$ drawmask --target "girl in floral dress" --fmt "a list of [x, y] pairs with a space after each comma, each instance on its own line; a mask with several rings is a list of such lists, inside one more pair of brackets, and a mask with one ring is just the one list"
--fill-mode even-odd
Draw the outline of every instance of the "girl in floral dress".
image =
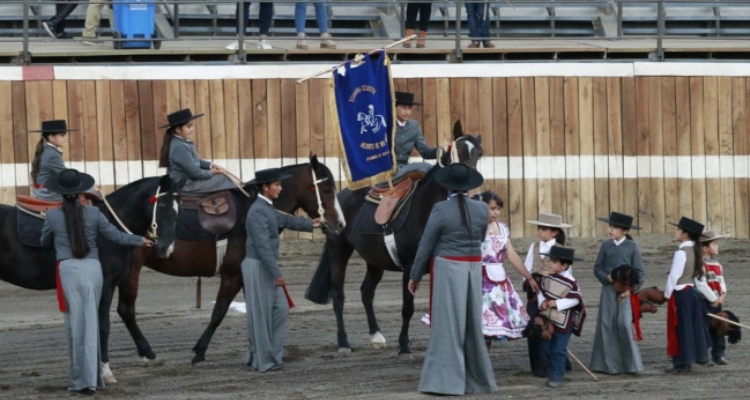
[[503, 200], [494, 192], [488, 191], [481, 194], [481, 200], [488, 204], [490, 211], [490, 221], [485, 239], [482, 246], [483, 268], [482, 280], [483, 300], [483, 331], [488, 350], [493, 340], [511, 340], [524, 337], [522, 333], [530, 318], [520, 297], [514, 289], [511, 280], [507, 276], [502, 262], [506, 257], [516, 271], [533, 284], [532, 289], [539, 291], [534, 280], [511, 244], [509, 231], [506, 225], [496, 220], [503, 206]]

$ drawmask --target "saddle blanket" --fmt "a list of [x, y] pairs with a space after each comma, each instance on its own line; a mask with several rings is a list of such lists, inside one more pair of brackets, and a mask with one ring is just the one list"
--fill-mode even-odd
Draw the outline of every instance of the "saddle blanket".
[[[374, 215], [379, 205], [369, 202], [365, 202], [354, 221], [354, 227], [358, 233], [368, 235], [383, 235], [384, 231], [383, 226], [376, 223]], [[412, 197], [410, 197], [402, 207], [395, 219], [391, 222], [390, 227], [394, 232], [398, 232], [404, 225], [407, 219], [412, 201]]]
[[202, 227], [199, 220], [198, 210], [185, 209], [183, 208], [180, 212], [176, 222], [176, 229], [175, 234], [176, 238], [185, 241], [214, 241], [221, 240], [227, 237], [227, 234], [220, 235], [216, 235], [205, 231]]
[[44, 223], [44, 219], [31, 215], [17, 208], [16, 211], [16, 216], [17, 236], [20, 242], [24, 245], [32, 247], [41, 248], [43, 247], [40, 241], [42, 229]]

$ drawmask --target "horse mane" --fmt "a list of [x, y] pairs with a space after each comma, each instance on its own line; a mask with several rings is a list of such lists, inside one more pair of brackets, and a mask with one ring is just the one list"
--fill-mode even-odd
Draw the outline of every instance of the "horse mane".
[[[280, 170], [282, 173], [286, 172], [300, 168], [310, 166], [311, 168], [311, 163], [306, 163], [292, 165], [289, 165], [281, 167]], [[323, 167], [324, 172], [325, 170], [326, 177], [329, 181], [335, 184], [334, 178], [332, 173], [328, 167], [319, 161], [318, 165]]]
[[[113, 201], [116, 202], [121, 201], [123, 196], [127, 198], [132, 196], [132, 192], [136, 186], [142, 185], [146, 182], [145, 188], [147, 189], [151, 188], [155, 195], [156, 189], [160, 183], [161, 175], [156, 177], [147, 177], [136, 180], [127, 184], [119, 189], [112, 192], [106, 196], [107, 200], [111, 202]], [[104, 202], [100, 200], [95, 200], [93, 205], [97, 205]]]

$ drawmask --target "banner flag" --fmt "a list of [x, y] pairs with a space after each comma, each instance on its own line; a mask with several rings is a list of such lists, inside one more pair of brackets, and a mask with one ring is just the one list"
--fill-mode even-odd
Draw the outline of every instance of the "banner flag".
[[333, 122], [335, 136], [339, 144], [339, 155], [343, 162], [343, 166], [350, 189], [358, 189], [391, 178], [396, 169], [396, 161], [393, 147], [395, 130], [394, 94], [390, 70], [390, 61], [383, 49], [375, 60], [369, 54], [364, 55], [361, 63], [348, 62], [333, 71], [329, 87], [335, 92], [330, 97], [336, 104], [328, 104]]

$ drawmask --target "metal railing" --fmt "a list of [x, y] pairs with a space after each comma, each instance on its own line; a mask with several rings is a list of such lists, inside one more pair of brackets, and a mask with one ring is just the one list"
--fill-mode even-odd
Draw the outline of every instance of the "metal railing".
[[[680, 17], [668, 17], [666, 11], [686, 7], [713, 9], [715, 23], [713, 28], [696, 28], [694, 37], [705, 39], [715, 38], [747, 40], [750, 36], [750, 26], [746, 33], [743, 28], [723, 29], [720, 21], [733, 17], [721, 16], [721, 7], [748, 9], [747, 21], [750, 21], [750, 1], [728, 0], [590, 0], [486, 0], [489, 20], [495, 24], [495, 35], [481, 39], [496, 40], [505, 38], [497, 36], [501, 25], [508, 22], [506, 14], [534, 8], [546, 10], [551, 32], [550, 39], [557, 39], [556, 31], [562, 19], [555, 10], [578, 8], [598, 8], [603, 15], [613, 16], [616, 26], [616, 34], [609, 39], [641, 38], [656, 39], [655, 60], [664, 60], [664, 39], [674, 37], [688, 37], [692, 31], [683, 29], [686, 33], [681, 35], [673, 34], [666, 25], [668, 21], [680, 21]], [[243, 20], [246, 0], [229, 1], [197, 0], [154, 0], [155, 5], [163, 10], [162, 14], [171, 22], [171, 33], [137, 40], [150, 42], [227, 39], [221, 36], [203, 37], [180, 35], [180, 6], [214, 6], [223, 4], [240, 5], [236, 19]], [[466, 0], [451, 1], [430, 1], [435, 5], [439, 5], [444, 13], [443, 21], [445, 28], [442, 40], [431, 35], [429, 41], [441, 40], [445, 43], [450, 43], [450, 49], [458, 62], [463, 58], [463, 42], [467, 39], [464, 29], [465, 17], [464, 7]], [[38, 11], [40, 6], [61, 3], [53, 0], [4, 1], [2, 5], [23, 4], [22, 42], [21, 61], [29, 64], [32, 58], [31, 45], [46, 39], [31, 36], [31, 22], [41, 23], [40, 15], [32, 15], [32, 9]], [[387, 9], [397, 15], [403, 37], [406, 3], [429, 2], [424, 0], [389, 0], [349, 1], [327, 0], [330, 15], [333, 7], [369, 6], [375, 8]], [[630, 35], [624, 24], [630, 23], [626, 15], [629, 10], [646, 7], [657, 9], [654, 18], [647, 16], [637, 23], [648, 25], [656, 20], [655, 30], [650, 27], [634, 29], [654, 33], [642, 35]], [[248, 54], [245, 44], [246, 32], [241, 28], [237, 36], [238, 48], [235, 53], [237, 63], [246, 63]], [[105, 0], [99, 1], [77, 0], [70, 2], [82, 5], [113, 3]], [[361, 37], [354, 39], [363, 42], [384, 40], [376, 37]], [[18, 42], [18, 37], [0, 38], [0, 42]], [[270, 1], [276, 4], [296, 3], [303, 0]], [[136, 4], [138, 0], [116, 1], [120, 4]], [[112, 38], [114, 42], [134, 40], [126, 38]], [[351, 40], [351, 38], [336, 37], [336, 40]], [[514, 39], [522, 38], [516, 35]], [[707, 17], [703, 20], [712, 20]]]

